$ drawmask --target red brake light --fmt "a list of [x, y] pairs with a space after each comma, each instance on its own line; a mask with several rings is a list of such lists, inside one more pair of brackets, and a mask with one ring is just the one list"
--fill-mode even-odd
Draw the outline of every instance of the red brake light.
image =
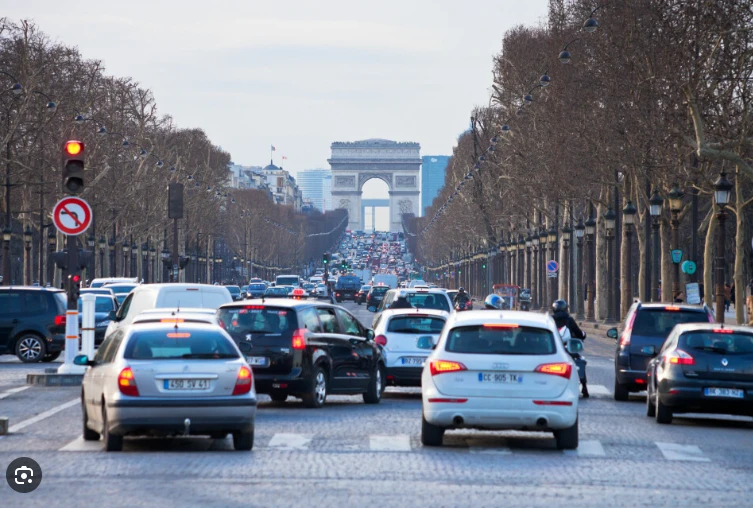
[[713, 333], [730, 334], [734, 333], [734, 330], [730, 329], [726, 329], [718, 328], [720, 329], [715, 329], [714, 328]]
[[568, 363], [552, 363], [548, 364], [542, 364], [535, 368], [535, 372], [563, 377], [563, 378], [570, 379], [572, 371], [572, 366]]
[[167, 337], [170, 338], [190, 338], [191, 334], [187, 332], [169, 332], [171, 333], [167, 333]]
[[510, 329], [514, 329], [519, 327], [519, 325], [517, 324], [505, 323], [488, 323], [483, 325], [485, 329], [486, 328], [491, 328]]
[[66, 315], [58, 315], [54, 317], [54, 322], [56, 326], [62, 326], [66, 324], [67, 318], [66, 320]]
[[249, 393], [251, 389], [253, 380], [251, 369], [243, 365], [239, 370], [235, 386], [232, 395], [241, 395]]
[[297, 350], [302, 350], [306, 348], [305, 329], [299, 329], [294, 332], [292, 339], [292, 349]]
[[432, 376], [439, 374], [446, 373], [462, 371], [467, 369], [462, 363], [451, 361], [440, 360], [430, 361], [430, 372]]
[[183, 323], [184, 321], [184, 319], [176, 318], [164, 318], [160, 319], [161, 324], [162, 323]]
[[694, 365], [695, 361], [693, 357], [686, 352], [678, 349], [677, 349], [671, 353], [667, 356], [670, 364], [677, 365]]
[[374, 340], [376, 344], [378, 344], [384, 347], [387, 343], [387, 339], [386, 336], [382, 335], [377, 335]]
[[678, 306], [665, 306], [665, 310], [668, 311], [680, 311], [680, 307]]
[[135, 380], [134, 375], [130, 367], [125, 367], [120, 373], [118, 377], [118, 386], [121, 393], [128, 396], [139, 396], [139, 392]]

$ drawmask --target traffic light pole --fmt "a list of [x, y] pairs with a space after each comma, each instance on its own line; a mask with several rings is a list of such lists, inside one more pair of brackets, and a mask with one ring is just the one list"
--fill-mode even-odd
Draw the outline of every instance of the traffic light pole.
[[77, 236], [68, 235], [66, 241], [68, 276], [66, 280], [67, 301], [66, 320], [65, 343], [65, 356], [64, 364], [58, 369], [58, 373], [65, 374], [83, 374], [86, 369], [82, 366], [77, 366], [72, 363], [79, 350], [79, 331], [78, 308], [78, 284], [80, 280], [80, 267]]

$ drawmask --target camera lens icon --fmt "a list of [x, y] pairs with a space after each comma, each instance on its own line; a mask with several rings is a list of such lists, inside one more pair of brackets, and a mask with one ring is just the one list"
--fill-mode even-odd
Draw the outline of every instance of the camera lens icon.
[[30, 458], [26, 457], [20, 457], [11, 462], [6, 471], [6, 480], [9, 486], [15, 491], [21, 493], [29, 493], [36, 489], [40, 484], [42, 479], [42, 473], [41, 468], [37, 462]]

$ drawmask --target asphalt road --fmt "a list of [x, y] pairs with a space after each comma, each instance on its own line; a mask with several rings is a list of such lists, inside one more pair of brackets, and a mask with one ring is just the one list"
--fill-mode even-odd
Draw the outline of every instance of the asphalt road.
[[[123, 453], [105, 453], [100, 443], [84, 443], [81, 438], [81, 417], [78, 388], [49, 388], [25, 387], [25, 374], [50, 365], [22, 365], [9, 356], [0, 357], [0, 416], [10, 417], [11, 434], [0, 438], [0, 465], [4, 470], [16, 457], [31, 457], [39, 463], [44, 474], [41, 486], [29, 495], [16, 493], [0, 480], [0, 506], [187, 506], [198, 505], [307, 506], [311, 505], [362, 506], [606, 506], [735, 506], [748, 505], [753, 475], [753, 423], [747, 418], [676, 417], [674, 425], [661, 426], [645, 415], [645, 396], [637, 395], [625, 404], [611, 400], [613, 341], [593, 335], [585, 342], [592, 398], [580, 402], [580, 448], [574, 452], [557, 451], [550, 433], [449, 431], [442, 449], [423, 448], [420, 442], [420, 390], [388, 388], [380, 405], [366, 406], [360, 397], [332, 396], [322, 410], [305, 409], [297, 399], [276, 405], [263, 396], [257, 417], [255, 446], [253, 452], [233, 452], [231, 440], [188, 438], [127, 440]], [[373, 316], [364, 308], [345, 303], [369, 327]]]

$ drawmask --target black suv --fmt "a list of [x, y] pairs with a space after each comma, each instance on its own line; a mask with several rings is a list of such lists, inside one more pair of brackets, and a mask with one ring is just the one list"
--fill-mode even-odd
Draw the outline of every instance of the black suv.
[[683, 323], [704, 323], [713, 322], [713, 316], [708, 308], [690, 305], [656, 303], [646, 304], [637, 301], [631, 307], [620, 330], [612, 328], [607, 331], [607, 336], [618, 340], [614, 363], [615, 369], [614, 400], [627, 401], [630, 393], [646, 389], [648, 364], [655, 355], [654, 351], [659, 351], [675, 325]]
[[29, 363], [42, 361], [49, 362], [58, 358], [65, 345], [66, 309], [66, 297], [63, 291], [52, 288], [30, 287], [12, 287], [0, 287], [0, 354], [15, 354], [22, 362]]
[[346, 299], [350, 299], [357, 302], [357, 296], [356, 296], [362, 285], [359, 277], [355, 275], [339, 275], [335, 284], [335, 296], [338, 303]]
[[250, 304], [231, 303], [222, 305], [217, 311], [220, 324], [242, 348], [253, 371], [256, 392], [270, 394], [273, 401], [282, 402], [290, 395], [301, 398], [307, 407], [319, 408], [323, 406], [328, 394], [363, 394], [364, 402], [372, 404], [379, 403], [385, 386], [385, 368], [380, 346], [375, 343], [373, 331], [362, 326], [356, 318], [342, 308], [324, 303], [282, 299]]

